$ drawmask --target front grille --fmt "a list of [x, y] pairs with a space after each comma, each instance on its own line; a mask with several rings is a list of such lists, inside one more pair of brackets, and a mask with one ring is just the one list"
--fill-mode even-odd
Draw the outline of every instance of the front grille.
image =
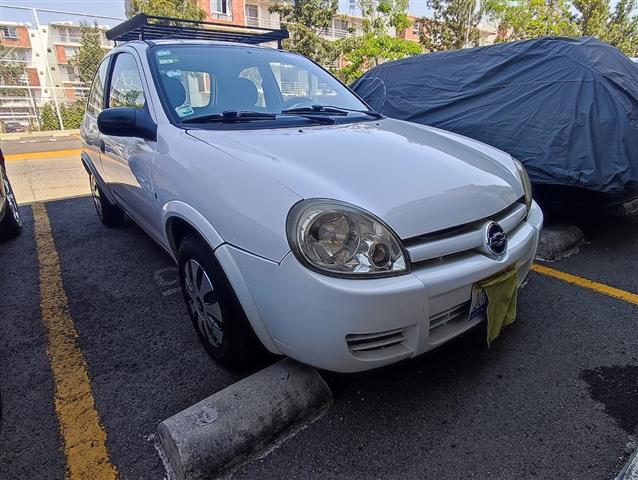
[[383, 349], [388, 348], [401, 343], [404, 339], [403, 333], [403, 329], [396, 329], [389, 331], [365, 334], [350, 334], [346, 336], [346, 340], [351, 351], [354, 352]]
[[527, 211], [524, 203], [516, 202], [508, 208], [492, 216], [470, 223], [422, 235], [404, 240], [404, 245], [413, 264], [430, 260], [441, 259], [480, 248], [484, 246], [485, 224], [490, 221], [494, 221], [500, 224], [506, 234], [511, 233], [524, 221]]
[[453, 322], [457, 320], [463, 319], [467, 320], [469, 317], [471, 301], [467, 301], [430, 317], [429, 329], [432, 330], [449, 322]]
[[346, 337], [346, 342], [352, 354], [361, 359], [372, 360], [387, 358], [406, 354], [411, 351], [405, 344], [405, 329], [400, 328], [381, 332], [358, 334], [348, 334]]

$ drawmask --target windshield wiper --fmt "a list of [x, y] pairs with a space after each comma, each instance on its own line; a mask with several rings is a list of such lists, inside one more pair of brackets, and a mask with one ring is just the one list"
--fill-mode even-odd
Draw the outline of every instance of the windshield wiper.
[[309, 107], [301, 107], [282, 110], [281, 114], [292, 114], [296, 113], [313, 114], [324, 114], [344, 116], [351, 112], [356, 113], [360, 113], [379, 119], [383, 118], [383, 115], [377, 112], [370, 110], [362, 110], [352, 109], [327, 105], [313, 105]]
[[270, 113], [251, 111], [229, 111], [231, 110], [219, 113], [203, 115], [182, 120], [182, 123], [197, 123], [220, 122], [235, 122], [242, 121], [265, 120], [272, 120], [276, 119], [276, 114]]
[[286, 109], [282, 110], [281, 114], [287, 115], [292, 114], [292, 115], [297, 114], [311, 115], [318, 114], [326, 114], [331, 115], [344, 116], [348, 115], [348, 111], [339, 108], [333, 107], [328, 107], [320, 105], [314, 105], [307, 107], [302, 107]]

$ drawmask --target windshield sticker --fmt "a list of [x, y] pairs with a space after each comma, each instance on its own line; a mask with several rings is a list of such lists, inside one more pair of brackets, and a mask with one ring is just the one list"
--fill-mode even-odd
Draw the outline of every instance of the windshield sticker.
[[166, 75], [169, 77], [178, 77], [182, 75], [182, 74], [181, 70], [177, 69], [179, 70], [171, 70], [166, 72]]
[[193, 108], [190, 105], [187, 104], [176, 107], [175, 110], [179, 117], [183, 117], [188, 116], [193, 114], [194, 112]]
[[177, 60], [173, 58], [161, 58], [159, 59], [158, 60], [159, 64], [168, 64], [175, 63]]
[[161, 50], [157, 52], [156, 55], [157, 56], [159, 57], [169, 55], [171, 54], [171, 51], [169, 50]]

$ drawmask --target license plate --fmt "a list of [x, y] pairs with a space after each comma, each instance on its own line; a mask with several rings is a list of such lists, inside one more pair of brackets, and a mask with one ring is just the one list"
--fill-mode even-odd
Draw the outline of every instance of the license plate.
[[474, 285], [472, 289], [472, 294], [470, 310], [469, 321], [471, 321], [476, 317], [480, 315], [485, 316], [488, 300], [487, 295], [484, 289], [476, 285]]

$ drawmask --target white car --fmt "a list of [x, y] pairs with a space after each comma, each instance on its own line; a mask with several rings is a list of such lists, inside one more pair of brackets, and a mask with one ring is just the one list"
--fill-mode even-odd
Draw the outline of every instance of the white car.
[[348, 372], [370, 369], [427, 352], [485, 320], [484, 314], [470, 315], [472, 287], [477, 282], [514, 266], [520, 283], [525, 279], [535, 254], [543, 218], [523, 167], [506, 153], [459, 135], [381, 116], [319, 66], [302, 56], [262, 46], [202, 40], [156, 40], [127, 42], [108, 52], [93, 83], [82, 128], [82, 159], [89, 174], [96, 208], [103, 223], [111, 228], [123, 222], [125, 212], [176, 260], [186, 306], [200, 339], [211, 356], [228, 367], [245, 366], [262, 348], [331, 371]]

